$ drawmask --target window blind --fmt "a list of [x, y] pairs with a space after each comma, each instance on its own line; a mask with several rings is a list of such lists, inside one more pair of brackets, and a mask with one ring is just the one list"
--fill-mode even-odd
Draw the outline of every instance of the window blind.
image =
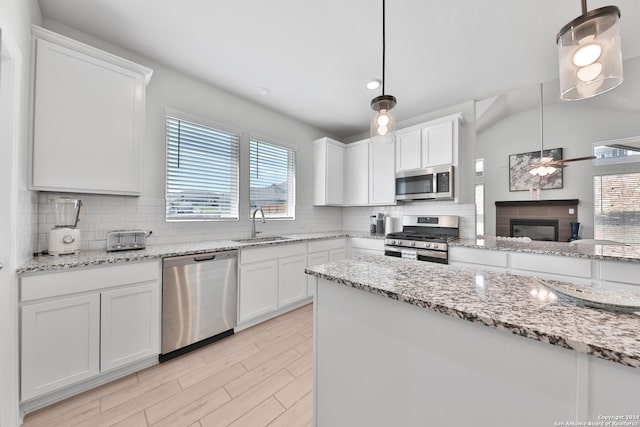
[[293, 149], [254, 139], [250, 139], [250, 197], [251, 211], [261, 207], [267, 218], [295, 219], [295, 153]]
[[238, 220], [238, 158], [239, 136], [240, 135], [167, 115], [166, 122], [167, 154], [166, 165], [166, 221], [193, 220]]
[[640, 173], [627, 173], [610, 175], [594, 176], [594, 235], [595, 239], [611, 240], [623, 243], [640, 244]]

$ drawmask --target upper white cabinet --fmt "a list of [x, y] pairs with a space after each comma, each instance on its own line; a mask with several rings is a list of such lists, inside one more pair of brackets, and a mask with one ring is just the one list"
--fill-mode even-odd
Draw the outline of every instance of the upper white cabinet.
[[326, 137], [313, 141], [313, 204], [317, 206], [327, 206], [325, 205], [341, 206], [344, 202], [344, 144]]
[[345, 179], [344, 185], [345, 189], [345, 205], [367, 205], [369, 201], [369, 141], [365, 140], [345, 145], [345, 171], [344, 173]]
[[397, 131], [396, 142], [396, 171], [399, 172], [447, 164], [457, 165], [457, 158], [459, 138], [459, 126], [461, 118], [460, 113], [431, 121]]
[[394, 144], [371, 144], [369, 139], [346, 144], [327, 138], [322, 138], [313, 142], [314, 162], [314, 205], [351, 206], [384, 205], [395, 204], [395, 153]]
[[31, 189], [106, 194], [139, 195], [141, 190], [141, 150], [144, 134], [145, 112], [145, 90], [152, 73], [150, 69], [39, 27], [32, 28], [33, 38], [33, 68], [31, 138]]

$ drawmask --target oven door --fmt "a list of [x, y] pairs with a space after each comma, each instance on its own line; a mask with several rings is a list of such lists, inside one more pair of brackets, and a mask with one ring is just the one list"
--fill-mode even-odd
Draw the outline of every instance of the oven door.
[[385, 255], [390, 256], [431, 262], [443, 264], [448, 264], [448, 251], [438, 251], [423, 249], [416, 249], [392, 246], [385, 246]]

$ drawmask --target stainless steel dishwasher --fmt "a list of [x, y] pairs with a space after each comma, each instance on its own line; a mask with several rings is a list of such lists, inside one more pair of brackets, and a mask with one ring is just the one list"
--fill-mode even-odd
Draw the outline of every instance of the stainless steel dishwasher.
[[167, 360], [232, 334], [237, 323], [237, 250], [168, 258], [163, 259], [162, 306], [162, 337], [160, 362]]

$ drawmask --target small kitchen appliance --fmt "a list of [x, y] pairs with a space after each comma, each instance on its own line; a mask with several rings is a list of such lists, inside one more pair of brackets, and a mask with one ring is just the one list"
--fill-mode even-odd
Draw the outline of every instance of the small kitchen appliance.
[[146, 245], [146, 238], [153, 233], [151, 231], [137, 230], [115, 230], [107, 233], [107, 252], [133, 250], [145, 249]]
[[80, 250], [81, 235], [80, 230], [76, 228], [79, 221], [79, 215], [82, 204], [81, 199], [61, 198], [52, 199], [54, 222], [54, 228], [49, 232], [48, 245], [48, 251], [50, 255], [54, 255], [77, 254]]
[[458, 239], [459, 235], [459, 216], [427, 216], [405, 215], [402, 219], [402, 231], [385, 235], [385, 255], [427, 261], [444, 264], [448, 264], [448, 242]]

